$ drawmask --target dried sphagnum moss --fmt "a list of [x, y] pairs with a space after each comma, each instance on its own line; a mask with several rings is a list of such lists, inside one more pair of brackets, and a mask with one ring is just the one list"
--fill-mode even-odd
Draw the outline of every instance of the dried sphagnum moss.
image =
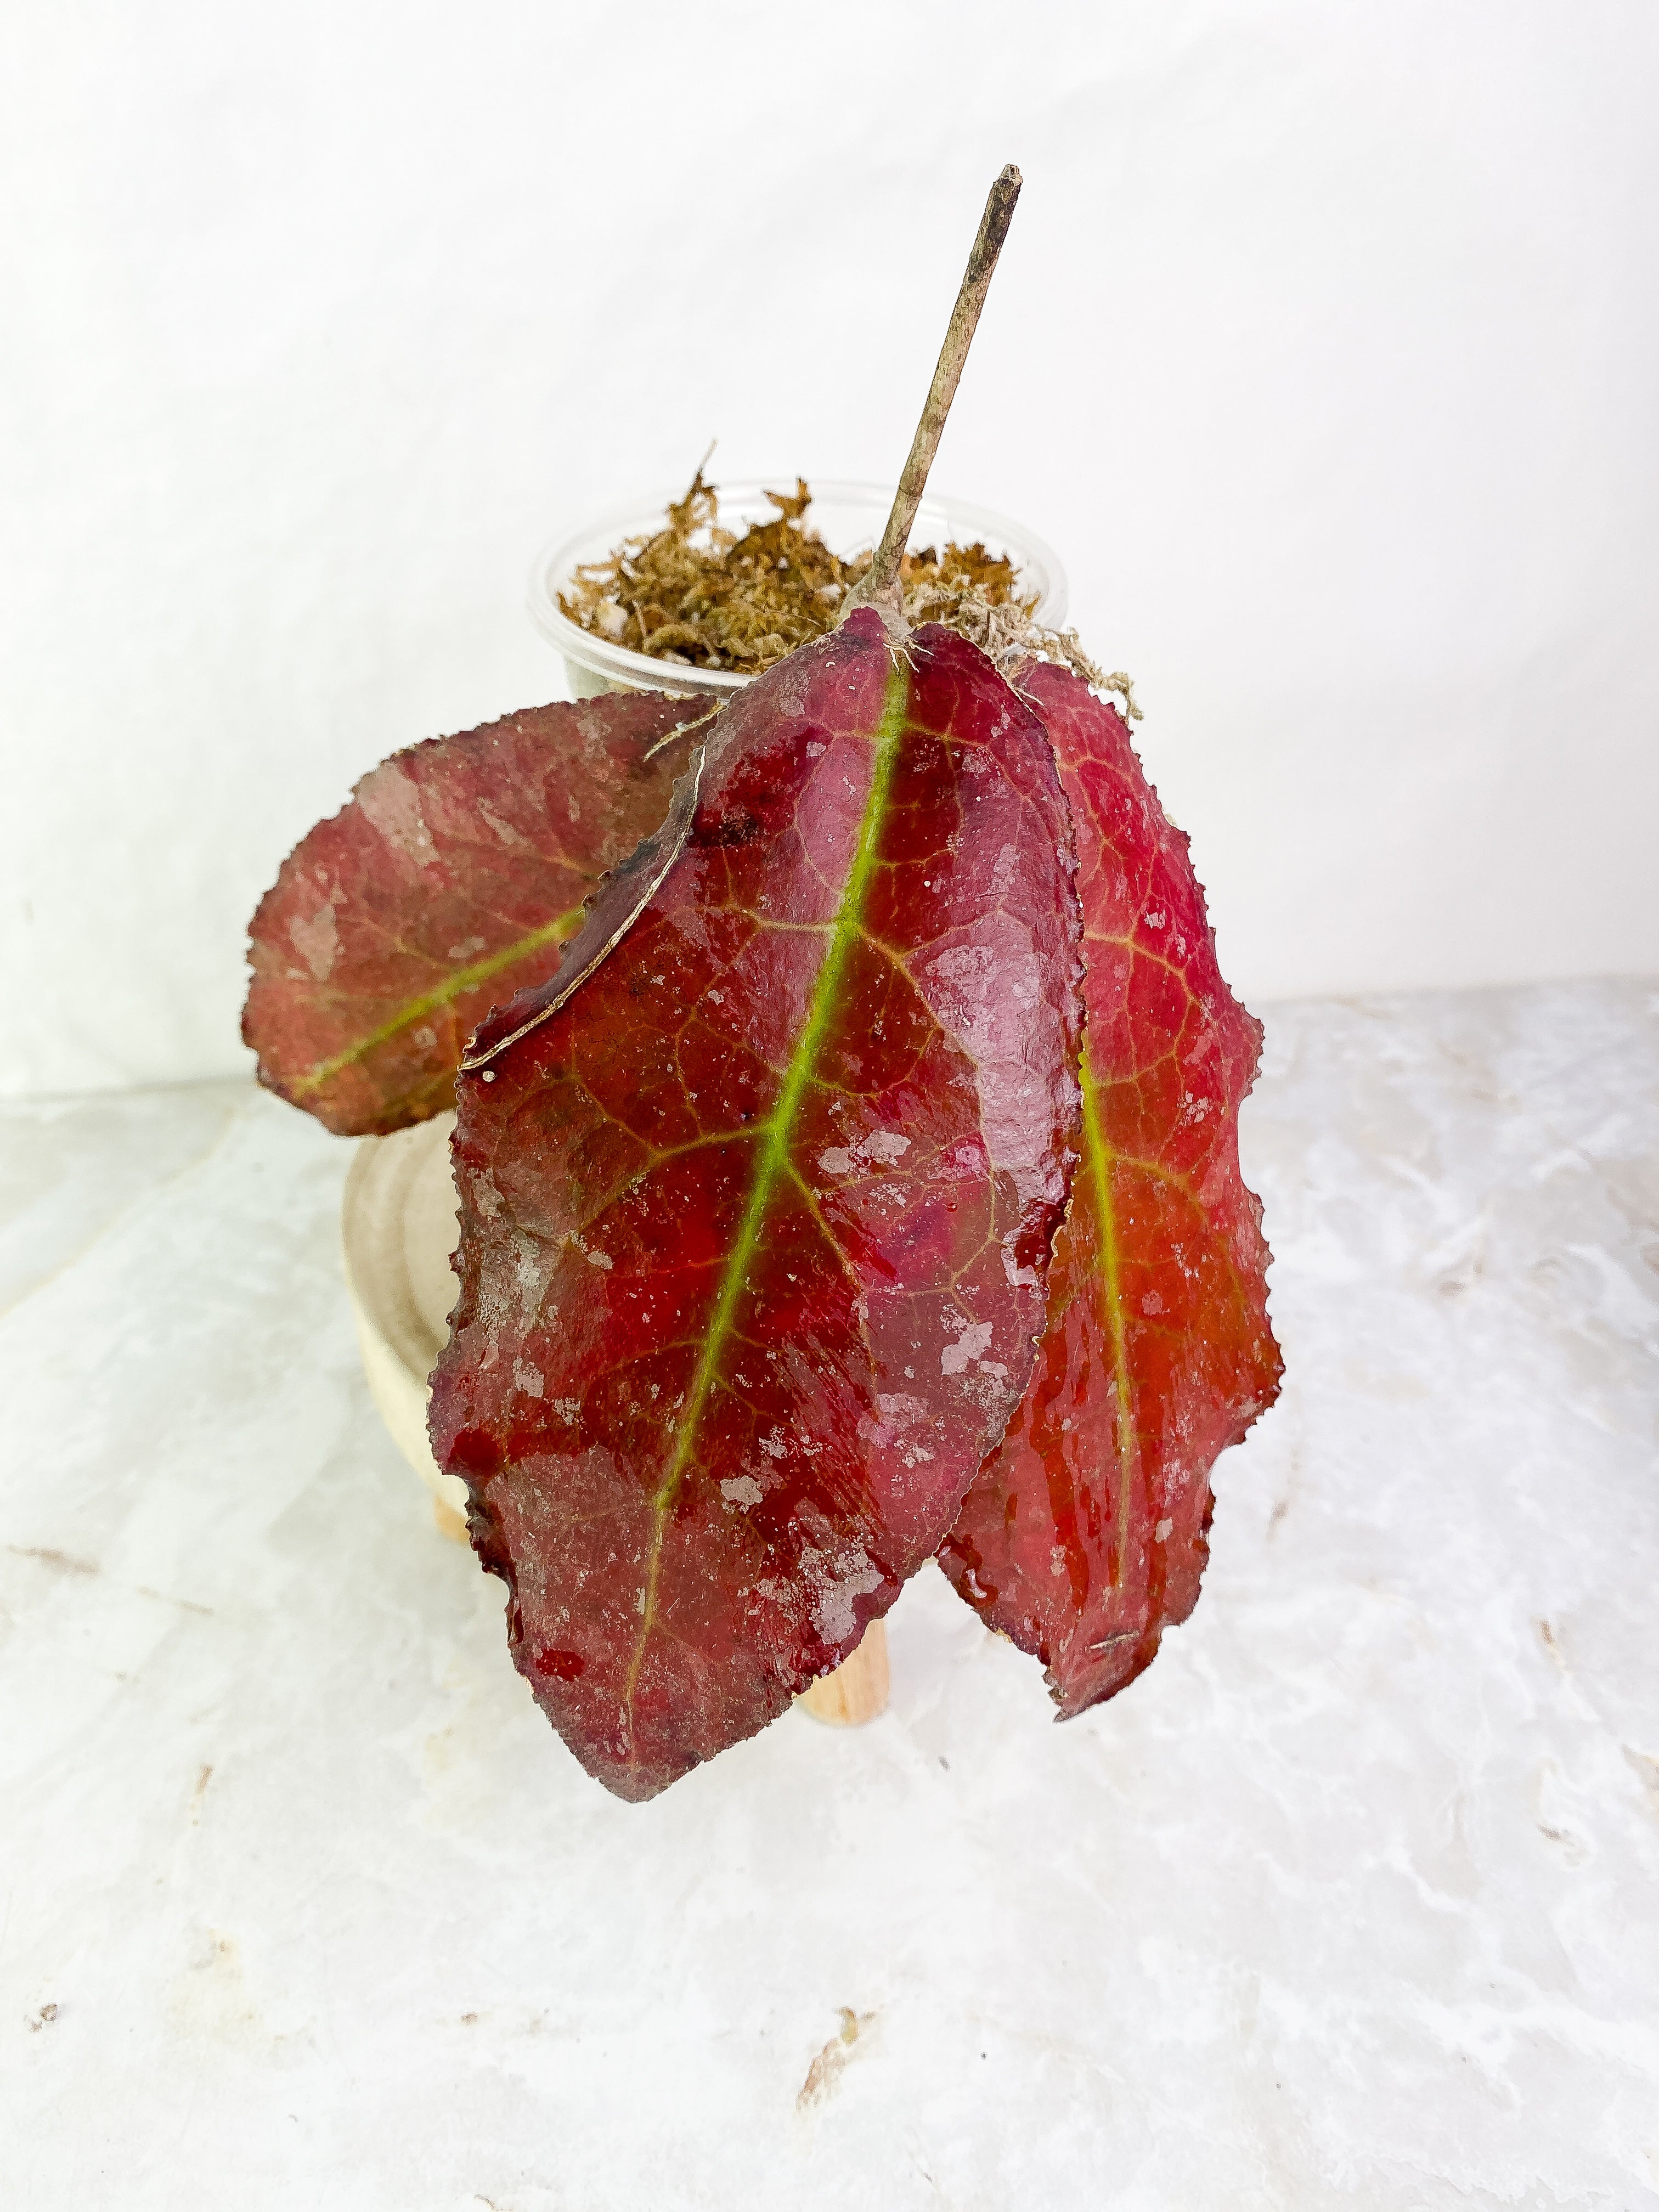
[[[768, 492], [779, 514], [738, 534], [720, 526], [717, 488], [705, 483], [700, 469], [684, 500], [669, 506], [666, 527], [648, 537], [628, 540], [607, 558], [579, 568], [558, 602], [567, 617], [606, 641], [673, 665], [755, 675], [836, 625], [845, 599], [871, 565], [869, 553], [842, 562], [803, 520], [811, 498], [807, 483], [798, 477], [794, 493]], [[1063, 662], [1097, 690], [1119, 693], [1131, 718], [1139, 719], [1128, 677], [1103, 673], [1085, 652], [1073, 630], [1055, 631], [1035, 620], [1036, 595], [1020, 595], [1012, 564], [977, 542], [907, 555], [902, 566], [905, 617], [914, 625], [937, 621], [970, 638], [1002, 669], [1029, 655]]]

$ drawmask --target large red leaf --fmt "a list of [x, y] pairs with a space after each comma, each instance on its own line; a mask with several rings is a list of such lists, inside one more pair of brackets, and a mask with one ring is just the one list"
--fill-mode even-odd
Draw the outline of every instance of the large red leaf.
[[[842, 1661], [948, 1529], [965, 1487], [1023, 1392], [1044, 1315], [1043, 1279], [1075, 1151], [1079, 924], [1069, 819], [1043, 727], [973, 646], [935, 627], [897, 651], [867, 609], [750, 685], [714, 725], [690, 838], [627, 930], [567, 998], [557, 979], [484, 1024], [457, 1085], [461, 1298], [434, 1383], [431, 1426], [439, 1462], [470, 1483], [474, 1544], [511, 1587], [510, 1644], [540, 1704], [589, 1771], [622, 1796], [641, 1799], [774, 1717], [812, 1677]], [[636, 896], [625, 883], [602, 895], [570, 958], [584, 969]]]
[[662, 821], [686, 746], [647, 759], [655, 740], [705, 711], [700, 702], [651, 693], [551, 705], [398, 752], [363, 777], [342, 811], [316, 826], [289, 856], [254, 916], [244, 1038], [259, 1054], [259, 1080], [341, 1134], [386, 1133], [447, 1108], [463, 1042], [489, 1008], [549, 975], [598, 880]]
[[1275, 1397], [1281, 1365], [1267, 1316], [1261, 1207], [1239, 1174], [1236, 1116], [1255, 1074], [1261, 1032], [1224, 984], [1185, 836], [1170, 823], [1141, 770], [1122, 720], [1066, 670], [1033, 662], [1014, 678], [1045, 716], [1076, 820], [1087, 963], [1083, 1155], [1050, 1273], [1048, 1327], [1025, 1398], [974, 1484], [939, 1558], [957, 1589], [990, 1625], [1042, 1660], [1060, 1714], [1068, 1717], [1120, 1690], [1152, 1660], [1163, 1630], [1191, 1613], [1206, 1559], [1212, 1464]]

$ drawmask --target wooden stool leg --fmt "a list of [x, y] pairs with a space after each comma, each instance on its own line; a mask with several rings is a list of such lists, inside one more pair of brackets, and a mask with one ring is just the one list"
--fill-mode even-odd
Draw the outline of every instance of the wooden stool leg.
[[466, 1518], [446, 1501], [434, 1496], [433, 1499], [433, 1516], [436, 1527], [442, 1534], [454, 1541], [464, 1544], [470, 1541]]
[[886, 1708], [889, 1692], [889, 1668], [884, 1620], [872, 1620], [857, 1648], [841, 1667], [817, 1679], [796, 1701], [816, 1719], [831, 1725], [854, 1726], [874, 1719]]

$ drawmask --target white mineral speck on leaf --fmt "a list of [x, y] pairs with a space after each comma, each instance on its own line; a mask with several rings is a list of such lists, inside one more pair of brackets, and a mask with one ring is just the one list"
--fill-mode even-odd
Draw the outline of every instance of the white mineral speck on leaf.
[[960, 1323], [962, 1332], [957, 1341], [945, 1346], [941, 1356], [941, 1371], [946, 1376], [960, 1374], [982, 1358], [990, 1345], [994, 1326], [989, 1321], [972, 1324]]
[[295, 949], [306, 963], [314, 980], [326, 982], [338, 957], [339, 945], [335, 907], [332, 897], [308, 921], [295, 918], [289, 923], [289, 935]]
[[897, 1132], [878, 1129], [872, 1132], [862, 1140], [858, 1149], [868, 1158], [889, 1164], [895, 1164], [909, 1148], [911, 1139]]

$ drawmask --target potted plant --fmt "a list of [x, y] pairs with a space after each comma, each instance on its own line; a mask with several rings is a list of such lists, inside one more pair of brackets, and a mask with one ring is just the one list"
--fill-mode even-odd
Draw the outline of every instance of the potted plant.
[[[1071, 638], [1030, 635], [1031, 611], [981, 595], [956, 623], [907, 621], [904, 561], [933, 454], [1018, 188], [1012, 170], [994, 187], [911, 454], [879, 543], [854, 574], [828, 574], [811, 635], [792, 642], [763, 561], [725, 583], [683, 568], [678, 541], [597, 593], [602, 642], [663, 668], [665, 688], [590, 696], [394, 755], [296, 849], [257, 916], [246, 1030], [265, 1082], [345, 1134], [417, 1132], [353, 1170], [354, 1267], [372, 1380], [383, 1348], [416, 1380], [439, 1329], [447, 1191], [436, 1118], [453, 1106], [460, 1290], [433, 1374], [432, 1464], [485, 1567], [507, 1581], [513, 1657], [577, 1757], [619, 1796], [648, 1797], [846, 1665], [911, 1574], [935, 1557], [968, 1604], [1043, 1662], [1061, 1716], [1079, 1712], [1132, 1680], [1194, 1601], [1206, 1553], [1210, 1467], [1276, 1391], [1258, 1206], [1239, 1178], [1235, 1125], [1261, 1032], [1224, 987], [1185, 841], [1162, 814], [1104, 679]], [[402, 1239], [404, 1304], [374, 1318], [364, 1255]], [[730, 681], [757, 635], [786, 648], [747, 684]], [[659, 575], [690, 581], [672, 605], [644, 588]]]

